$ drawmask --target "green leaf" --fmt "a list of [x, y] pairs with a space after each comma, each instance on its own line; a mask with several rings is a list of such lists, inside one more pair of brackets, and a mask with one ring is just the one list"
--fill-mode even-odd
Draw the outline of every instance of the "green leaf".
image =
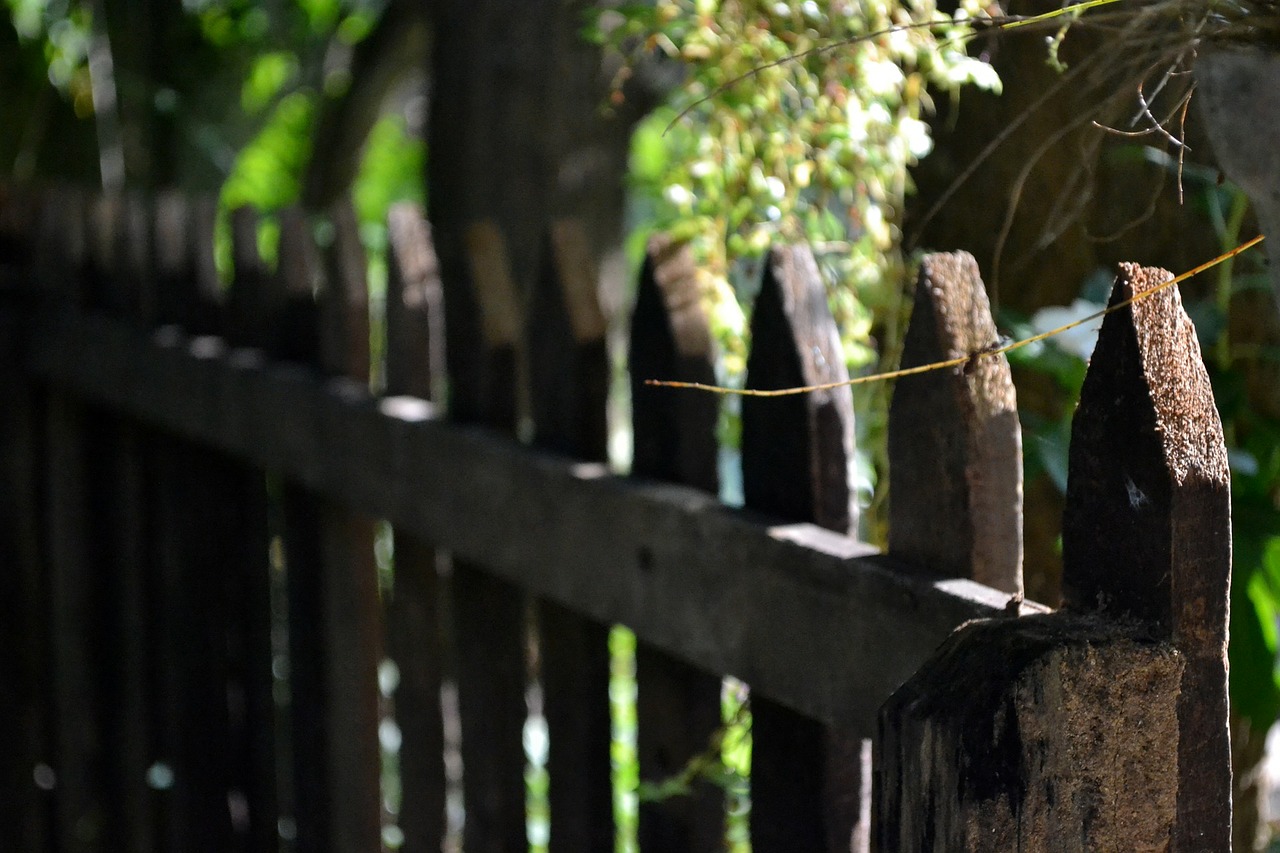
[[1249, 719], [1256, 726], [1265, 730], [1280, 716], [1280, 686], [1276, 673], [1277, 632], [1276, 624], [1277, 615], [1275, 599], [1264, 572], [1253, 572], [1245, 584], [1236, 584], [1233, 590], [1231, 629], [1229, 648], [1230, 670], [1230, 699], [1233, 710]]

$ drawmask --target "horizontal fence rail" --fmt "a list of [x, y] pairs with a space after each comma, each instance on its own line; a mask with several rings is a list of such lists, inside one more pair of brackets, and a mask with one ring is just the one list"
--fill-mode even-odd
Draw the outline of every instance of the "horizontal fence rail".
[[[187, 338], [173, 327], [147, 335], [114, 320], [51, 316], [30, 336], [35, 373], [92, 401], [285, 473], [307, 486], [373, 516], [382, 517], [515, 583], [599, 619], [624, 623], [647, 641], [703, 669], [737, 675], [761, 692], [815, 719], [852, 724], [869, 736], [880, 704], [961, 622], [1003, 614], [1009, 596], [965, 579], [935, 579], [851, 539], [805, 523], [769, 524], [764, 518], [726, 507], [702, 491], [609, 475], [603, 464], [576, 462], [515, 444], [486, 430], [447, 424], [426, 401], [407, 397], [376, 399], [355, 381], [323, 378], [297, 365], [271, 363], [255, 350], [230, 348], [218, 337]], [[815, 672], [839, 673], [839, 677], [814, 679]]]

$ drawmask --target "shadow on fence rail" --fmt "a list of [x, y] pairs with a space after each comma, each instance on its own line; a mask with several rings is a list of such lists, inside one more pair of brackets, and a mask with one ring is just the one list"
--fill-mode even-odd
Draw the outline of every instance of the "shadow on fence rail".
[[[372, 370], [366, 262], [349, 205], [331, 210], [324, 246], [302, 213], [282, 212], [277, 266], [259, 258], [254, 214], [231, 214], [235, 277], [223, 288], [212, 263], [213, 203], [177, 196], [100, 198], [67, 189], [0, 189], [0, 639], [4, 645], [0, 848], [28, 850], [371, 850], [396, 840], [406, 850], [438, 850], [446, 836], [447, 742], [460, 749], [467, 852], [527, 848], [524, 730], [532, 695], [547, 719], [551, 850], [612, 849], [608, 627], [621, 623], [637, 632], [639, 773], [651, 781], [677, 773], [720, 727], [720, 682], [727, 673], [751, 684], [754, 725], [751, 828], [754, 850], [1228, 850], [1230, 815], [1225, 656], [1230, 530], [1225, 448], [1193, 330], [1172, 288], [1106, 317], [1074, 425], [1064, 540], [1066, 607], [1056, 613], [1021, 601], [1021, 457], [1014, 391], [1002, 357], [899, 381], [889, 427], [893, 503], [889, 555], [858, 543], [851, 480], [854, 414], [847, 390], [743, 401], [743, 510], [717, 502], [716, 398], [643, 386], [643, 378], [708, 381], [716, 358], [688, 252], [661, 239], [650, 244], [629, 333], [635, 451], [631, 477], [609, 475], [606, 462], [607, 330], [578, 222], [551, 222], [534, 292], [517, 294], [499, 229], [487, 221], [456, 229], [465, 266], [440, 265], [420, 212], [400, 207], [391, 214], [384, 362]], [[753, 316], [748, 385], [769, 388], [840, 380], [844, 365], [813, 257], [803, 246], [772, 249]], [[976, 266], [966, 255], [930, 255], [923, 261], [904, 359], [919, 364], [980, 351], [997, 338]], [[722, 791], [702, 783], [687, 796], [640, 805], [639, 838], [645, 850], [711, 850], [724, 841]], [[398, 799], [384, 796], [379, 730], [391, 712], [401, 732]], [[1113, 301], [1150, 287], [1166, 274], [1126, 264], [1118, 272]], [[378, 570], [375, 520], [390, 521], [395, 572]], [[379, 664], [390, 657], [401, 675], [393, 695], [379, 690]], [[531, 439], [515, 439], [524, 399]]]

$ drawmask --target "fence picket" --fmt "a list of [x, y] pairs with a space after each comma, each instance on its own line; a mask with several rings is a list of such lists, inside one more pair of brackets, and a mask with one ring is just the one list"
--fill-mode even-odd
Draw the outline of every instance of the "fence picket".
[[[1177, 288], [1167, 288], [1105, 318], [1073, 423], [1066, 505], [1063, 522], [1064, 593], [1070, 607], [1139, 619], [1176, 647], [1186, 660], [1177, 707], [1179, 733], [1177, 754], [1178, 802], [1173, 851], [1229, 850], [1231, 817], [1226, 654], [1231, 559], [1229, 473], [1222, 429], [1193, 325], [1183, 309]], [[1122, 263], [1112, 295], [1113, 302], [1138, 294], [1172, 277], [1168, 271]]]
[[[388, 650], [400, 670], [394, 698], [396, 719], [403, 737], [400, 753], [401, 807], [398, 819], [406, 853], [436, 853], [445, 837], [446, 783], [441, 689], [447, 662], [442, 615], [444, 586], [439, 577], [437, 550], [399, 525], [393, 528], [394, 556], [394, 589], [386, 612]], [[443, 307], [439, 271], [427, 223], [415, 204], [394, 205], [388, 217], [389, 246], [386, 321], [386, 393], [436, 401], [442, 396], [444, 373]]]
[[[963, 369], [939, 370], [903, 377], [895, 383], [888, 434], [891, 486], [889, 549], [892, 554], [955, 577], [967, 577], [1009, 593], [1022, 593], [1022, 487], [1021, 432], [1009, 366], [1004, 356], [976, 356]], [[926, 255], [921, 265], [911, 322], [905, 339], [902, 368], [977, 354], [999, 340], [975, 260], [965, 253]]]
[[[295, 788], [299, 845], [318, 844], [330, 850], [372, 850], [381, 844], [380, 755], [378, 743], [379, 712], [377, 670], [382, 648], [372, 520], [343, 510], [303, 488], [288, 486], [283, 490], [286, 570], [288, 579], [291, 674], [293, 681]], [[306, 217], [292, 209], [281, 214], [280, 271], [269, 288], [244, 293], [240, 304], [257, 306], [270, 323], [260, 331], [277, 351], [313, 347], [312, 363], [328, 375], [368, 387], [368, 354], [351, 341], [368, 339], [366, 290], [363, 267], [350, 259], [358, 250], [353, 216], [337, 212], [333, 217], [333, 240], [325, 254], [317, 250]], [[320, 291], [318, 305], [309, 301], [317, 283]], [[301, 411], [298, 416], [312, 419], [320, 414]]]
[[[458, 560], [453, 563], [451, 581], [458, 668], [458, 698], [461, 727], [465, 821], [463, 849], [483, 853], [500, 853], [526, 847], [523, 729], [527, 716], [526, 693], [527, 599], [519, 588], [484, 571], [483, 567]], [[464, 245], [437, 243], [442, 265], [450, 390], [450, 417], [513, 434], [516, 424], [516, 349], [520, 326], [504, 241], [495, 223], [486, 220], [470, 227]]]
[[[153, 672], [153, 639], [159, 619], [146, 593], [156, 578], [150, 564], [147, 481], [153, 457], [146, 429], [127, 418], [101, 415], [99, 440], [103, 482], [98, 488], [110, 497], [102, 511], [105, 523], [95, 532], [106, 576], [103, 580], [111, 605], [105, 610], [112, 645], [116, 652], [109, 664], [104, 721], [110, 752], [108, 789], [122, 847], [145, 850], [154, 842], [154, 793], [146, 784], [147, 771], [152, 762], [151, 679]], [[104, 256], [97, 258], [99, 282], [118, 295], [118, 310], [127, 321], [144, 323], [143, 309], [154, 287], [147, 260], [151, 243], [147, 209], [139, 195], [122, 197], [114, 237]]]
[[[714, 383], [716, 353], [697, 281], [692, 252], [664, 237], [651, 239], [638, 286], [628, 342], [634, 445], [632, 475], [691, 485], [715, 495], [719, 491], [717, 427], [720, 399], [706, 394], [674, 394], [643, 384], [647, 378]], [[690, 759], [708, 750], [721, 723], [721, 678], [704, 673], [638, 639], [636, 649], [637, 710], [637, 746], [641, 781], [656, 784], [681, 772]], [[638, 838], [642, 851], [705, 851], [723, 846], [725, 805], [721, 788], [697, 780], [688, 794], [640, 804]]]
[[[606, 412], [609, 378], [604, 319], [598, 304], [596, 265], [587, 248], [582, 223], [571, 219], [553, 221], [543, 247], [540, 274], [535, 280], [524, 331], [529, 354], [529, 380], [535, 445], [587, 461], [604, 462], [607, 457]], [[536, 601], [539, 674], [548, 729], [549, 804], [551, 819], [549, 849], [553, 851], [608, 850], [615, 836], [612, 815], [609, 626], [586, 618], [548, 599]]]
[[[956, 633], [882, 708], [877, 744], [876, 839], [885, 853], [926, 848], [969, 851], [1019, 847], [1060, 850], [1225, 850], [1230, 848], [1230, 759], [1227, 741], [1225, 639], [1230, 557], [1228, 470], [1221, 428], [1191, 322], [1172, 287], [1106, 316], [1073, 425], [1063, 547], [1069, 609], [1052, 614], [972, 623]], [[1123, 264], [1112, 297], [1113, 303], [1169, 278], [1165, 272]]]
[[[172, 811], [166, 815], [166, 847], [198, 844], [207, 835], [236, 850], [274, 850], [277, 808], [267, 514], [264, 476], [259, 469], [201, 445], [160, 432], [144, 439], [151, 452], [151, 510], [157, 543], [154, 559], [162, 597], [157, 606], [162, 640], [156, 642], [170, 714], [166, 715], [165, 754], [159, 767], [173, 772]], [[223, 329], [232, 323], [216, 291], [177, 285], [179, 277], [190, 282], [216, 282], [212, 251], [211, 199], [181, 205], [157, 205], [155, 296], [141, 299], [139, 305], [153, 305], [160, 316], [198, 318], [208, 332]]]
[[[753, 742], [751, 836], [754, 850], [848, 849], [863, 801], [861, 772], [861, 738], [837, 726], [828, 728], [765, 697], [752, 696]], [[791, 521], [809, 521], [844, 534], [856, 531], [852, 475], [853, 453], [853, 411], [850, 391], [847, 387], [780, 398], [745, 397], [742, 402], [742, 466], [745, 506]], [[747, 365], [747, 387], [772, 389], [847, 380], [837, 329], [826, 304], [826, 291], [808, 247], [773, 248], [768, 258], [751, 322], [752, 346]]]
[[10, 686], [0, 696], [0, 756], [6, 756], [9, 764], [0, 769], [0, 849], [43, 850], [48, 823], [46, 785], [33, 777], [49, 760], [46, 738], [48, 715], [42, 696], [50, 679], [46, 639], [47, 619], [40, 609], [47, 596], [43, 589], [38, 501], [34, 500], [40, 475], [40, 447], [41, 411], [39, 399], [28, 379], [23, 330], [31, 307], [40, 296], [35, 266], [39, 238], [32, 239], [49, 213], [50, 199], [32, 189], [17, 190], [0, 188], [0, 400], [4, 401], [5, 416], [0, 419], [0, 567], [0, 629], [0, 682]]

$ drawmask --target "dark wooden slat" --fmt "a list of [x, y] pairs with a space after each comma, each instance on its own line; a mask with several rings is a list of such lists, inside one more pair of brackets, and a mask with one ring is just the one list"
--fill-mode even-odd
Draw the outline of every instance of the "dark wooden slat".
[[[535, 445], [587, 461], [602, 462], [607, 458], [607, 428], [605, 419], [609, 380], [604, 321], [598, 302], [596, 265], [589, 252], [583, 223], [570, 219], [553, 221], [532, 296], [526, 328]], [[611, 724], [609, 697], [610, 665], [607, 624], [593, 621], [555, 603], [540, 600], [536, 605], [540, 668], [549, 738], [548, 768], [551, 821], [549, 848], [554, 851], [608, 850], [613, 846]]]
[[[870, 782], [837, 770], [834, 762], [860, 753], [859, 737], [843, 725], [827, 727], [764, 696], [751, 698], [753, 740], [751, 829], [753, 850], [847, 849], [859, 820], [860, 786]], [[853, 411], [850, 390], [842, 388], [800, 396], [742, 399], [742, 461], [745, 506], [797, 521], [811, 521], [843, 535], [856, 530], [852, 475], [853, 453]], [[827, 306], [825, 288], [807, 246], [772, 249], [752, 318], [752, 347], [747, 366], [747, 387], [772, 389], [839, 381], [848, 377], [835, 324]], [[852, 795], [839, 785], [856, 785]]]
[[9, 687], [0, 693], [0, 817], [0, 849], [42, 850], [47, 839], [48, 795], [33, 781], [33, 770], [49, 761], [46, 733], [51, 716], [46, 700], [47, 670], [46, 623], [42, 602], [47, 599], [40, 555], [40, 436], [42, 415], [39, 397], [26, 378], [23, 325], [30, 315], [35, 285], [30, 246], [19, 247], [19, 238], [28, 240], [42, 211], [26, 195], [0, 190], [0, 317], [0, 395], [6, 414], [0, 418], [0, 567], [0, 645], [0, 682]]
[[[931, 371], [899, 379], [895, 384], [888, 429], [891, 486], [889, 552], [958, 577], [967, 577], [1013, 594], [1022, 592], [1021, 432], [1009, 366], [1004, 356], [976, 355], [962, 368]], [[927, 255], [921, 264], [911, 324], [904, 340], [903, 368], [969, 356], [990, 347], [998, 338], [976, 262], [966, 253]]]
[[[461, 731], [465, 819], [463, 848], [483, 852], [521, 849], [526, 846], [523, 730], [527, 715], [526, 700], [527, 598], [519, 587], [463, 558], [453, 561], [451, 580]], [[481, 220], [469, 226], [460, 246], [450, 246], [441, 253], [441, 261], [462, 256], [462, 268], [442, 267], [446, 311], [447, 357], [451, 415], [461, 421], [484, 424], [509, 436], [516, 430], [517, 384], [516, 350], [521, 332], [520, 309], [503, 236], [494, 220]]]
[[[1187, 660], [1178, 703], [1179, 730], [1177, 827], [1173, 851], [1230, 848], [1230, 753], [1227, 714], [1226, 640], [1231, 557], [1229, 471], [1220, 422], [1193, 325], [1182, 308], [1177, 288], [1167, 288], [1105, 318], [1073, 424], [1067, 500], [1063, 524], [1064, 590], [1069, 606], [1144, 621], [1161, 637], [1169, 638]], [[1113, 304], [1172, 278], [1167, 271], [1122, 263], [1112, 296]]]
[[[381, 842], [381, 756], [378, 735], [380, 717], [377, 673], [383, 652], [383, 636], [374, 547], [374, 519], [326, 501], [322, 545], [325, 551], [324, 575], [321, 579], [324, 597], [323, 632], [328, 721], [326, 733], [333, 827], [332, 850], [357, 852], [375, 849]], [[323, 251], [325, 272], [320, 298], [320, 354], [323, 371], [367, 387], [370, 375], [368, 300], [365, 257], [351, 203], [341, 201], [329, 214], [334, 230], [333, 242]]]
[[90, 484], [84, 407], [62, 394], [52, 394], [46, 409], [47, 464], [45, 542], [50, 578], [49, 621], [53, 704], [55, 714], [52, 767], [56, 783], [55, 830], [58, 849], [68, 851], [93, 851], [113, 842], [105, 795], [106, 747], [103, 736], [95, 650], [102, 648], [96, 567], [91, 556]]
[[[159, 433], [145, 438], [150, 453], [151, 505], [158, 600], [160, 690], [165, 699], [161, 744], [174, 778], [166, 824], [166, 846], [181, 848], [215, 838], [229, 850], [275, 850], [277, 809], [272, 681], [265, 479], [260, 470], [209, 448]], [[207, 328], [232, 328], [215, 291], [201, 291], [217, 278], [212, 266], [212, 236], [212, 220], [196, 215], [208, 205], [173, 205], [157, 206], [155, 255], [158, 291], [148, 301], [161, 316], [187, 318]], [[249, 261], [242, 255], [238, 275], [250, 278]], [[241, 212], [236, 216], [243, 232], [248, 218]]]
[[[371, 517], [348, 511], [287, 479], [282, 491], [290, 634], [290, 651], [294, 717], [294, 788], [300, 847], [356, 852], [378, 847], [381, 837], [378, 670], [382, 638]], [[332, 242], [322, 254], [314, 247], [310, 223], [297, 209], [282, 212], [279, 274], [265, 281], [258, 293], [245, 293], [239, 305], [256, 305], [271, 322], [257, 326], [268, 348], [311, 361], [322, 372], [349, 382], [353, 388], [368, 387], [367, 285], [352, 212], [334, 212]], [[318, 312], [311, 306], [311, 292], [320, 285]]]
[[[716, 430], [720, 401], [712, 395], [671, 393], [643, 384], [648, 378], [714, 383], [715, 352], [706, 313], [701, 301], [691, 250], [662, 237], [651, 240], [638, 286], [629, 343], [634, 445], [632, 476], [686, 484], [713, 495], [719, 493]], [[636, 643], [638, 750], [641, 781], [655, 783], [681, 772], [690, 758], [706, 751], [720, 725], [721, 678], [697, 670], [643, 642]], [[721, 788], [697, 782], [688, 796], [640, 804], [638, 841], [642, 850], [687, 851], [712, 850], [723, 844], [725, 807]]]
[[[189, 487], [206, 495], [204, 503], [191, 506], [188, 511], [205, 517], [209, 526], [226, 544], [220, 563], [226, 618], [224, 645], [227, 677], [228, 732], [228, 763], [227, 794], [237, 848], [250, 851], [274, 851], [279, 844], [277, 824], [280, 808], [273, 660], [273, 632], [269, 513], [266, 478], [261, 467], [200, 448], [188, 450], [192, 472], [205, 472]], [[200, 197], [188, 204], [190, 219], [183, 250], [175, 246], [162, 252], [158, 241], [155, 256], [182, 255], [188, 258], [185, 268], [189, 283], [179, 288], [178, 312], [197, 325], [209, 324], [234, 334], [245, 334], [250, 324], [237, 313], [244, 288], [262, 286], [265, 275], [254, 245], [252, 249], [243, 242], [251, 234], [256, 235], [256, 218], [243, 211], [233, 212], [233, 231], [240, 231], [232, 245], [236, 269], [228, 299], [224, 300], [213, 258], [213, 231], [216, 206], [211, 198]], [[157, 242], [164, 230], [157, 221]]]
[[[329, 850], [334, 832], [328, 722], [329, 698], [327, 689], [323, 577], [325, 573], [321, 499], [284, 472], [279, 480], [279, 533], [285, 566], [289, 660], [289, 744], [292, 761], [289, 790], [299, 850]], [[320, 273], [320, 262], [310, 231], [310, 223], [297, 208], [281, 211], [277, 274], [268, 278], [256, 249], [256, 226], [233, 224], [232, 237], [237, 266], [236, 286], [230, 295], [238, 326], [255, 344], [276, 355], [316, 365], [319, 361], [319, 318], [313, 295]], [[259, 313], [243, 319], [239, 316], [251, 306]], [[239, 284], [243, 269], [244, 285]]]
[[[385, 517], [490, 572], [599, 619], [631, 625], [639, 636], [709, 672], [728, 672], [750, 681], [756, 690], [820, 720], [850, 719], [869, 736], [878, 705], [964, 620], [1002, 611], [1008, 597], [966, 579], [941, 579], [876, 554], [867, 546], [807, 524], [768, 524], [768, 519], [726, 509], [710, 496], [687, 488], [611, 477], [598, 465], [570, 462], [517, 446], [484, 430], [443, 423], [428, 404], [411, 398], [372, 399], [368, 394], [205, 337], [187, 340], [171, 331], [148, 337], [101, 318], [49, 317], [30, 323], [34, 371], [59, 387], [264, 466], [270, 464], [296, 480], [373, 516]], [[839, 679], [813, 681], [813, 671], [840, 673]]]
[[[107, 789], [111, 769], [99, 654], [110, 644], [108, 629], [97, 603], [106, 593], [103, 551], [93, 548], [95, 534], [102, 531], [101, 480], [94, 476], [93, 426], [101, 426], [87, 406], [55, 391], [47, 395], [43, 413], [45, 455], [42, 545], [48, 577], [47, 620], [52, 721], [51, 761], [54, 790], [54, 841], [60, 851], [94, 850], [120, 840]], [[86, 201], [80, 195], [70, 194], [52, 203], [43, 236], [41, 283], [73, 291], [75, 301], [91, 299], [90, 289], [67, 284], [81, 281], [89, 263], [83, 242]]]
[[[388, 649], [399, 668], [400, 680], [394, 696], [396, 719], [402, 733], [400, 768], [402, 804], [398, 820], [407, 853], [424, 853], [439, 850], [446, 831], [445, 812], [446, 785], [441, 697], [445, 649], [442, 620], [442, 589], [438, 569], [439, 553], [404, 527], [394, 525], [395, 585], [386, 613]], [[394, 206], [389, 214], [386, 387], [390, 395], [411, 395], [428, 400], [439, 399], [443, 391], [444, 367], [442, 290], [429, 228], [417, 206], [406, 204]]]
[[[135, 424], [119, 417], [103, 418], [99, 426], [100, 481], [94, 503], [101, 507], [104, 521], [94, 537], [103, 559], [104, 583], [111, 606], [106, 609], [110, 648], [105, 680], [104, 719], [110, 751], [109, 805], [119, 823], [119, 839], [124, 848], [148, 850], [155, 841], [155, 793], [146, 783], [147, 771], [156, 758], [152, 714], [155, 642], [158, 624], [149, 588], [155, 579], [148, 551], [149, 513], [147, 482], [151, 460], [149, 436]], [[106, 234], [110, 254], [100, 258], [100, 280], [119, 295], [121, 316], [140, 325], [149, 320], [142, 313], [154, 290], [148, 259], [151, 239], [145, 202], [138, 194], [122, 197], [115, 232]]]

